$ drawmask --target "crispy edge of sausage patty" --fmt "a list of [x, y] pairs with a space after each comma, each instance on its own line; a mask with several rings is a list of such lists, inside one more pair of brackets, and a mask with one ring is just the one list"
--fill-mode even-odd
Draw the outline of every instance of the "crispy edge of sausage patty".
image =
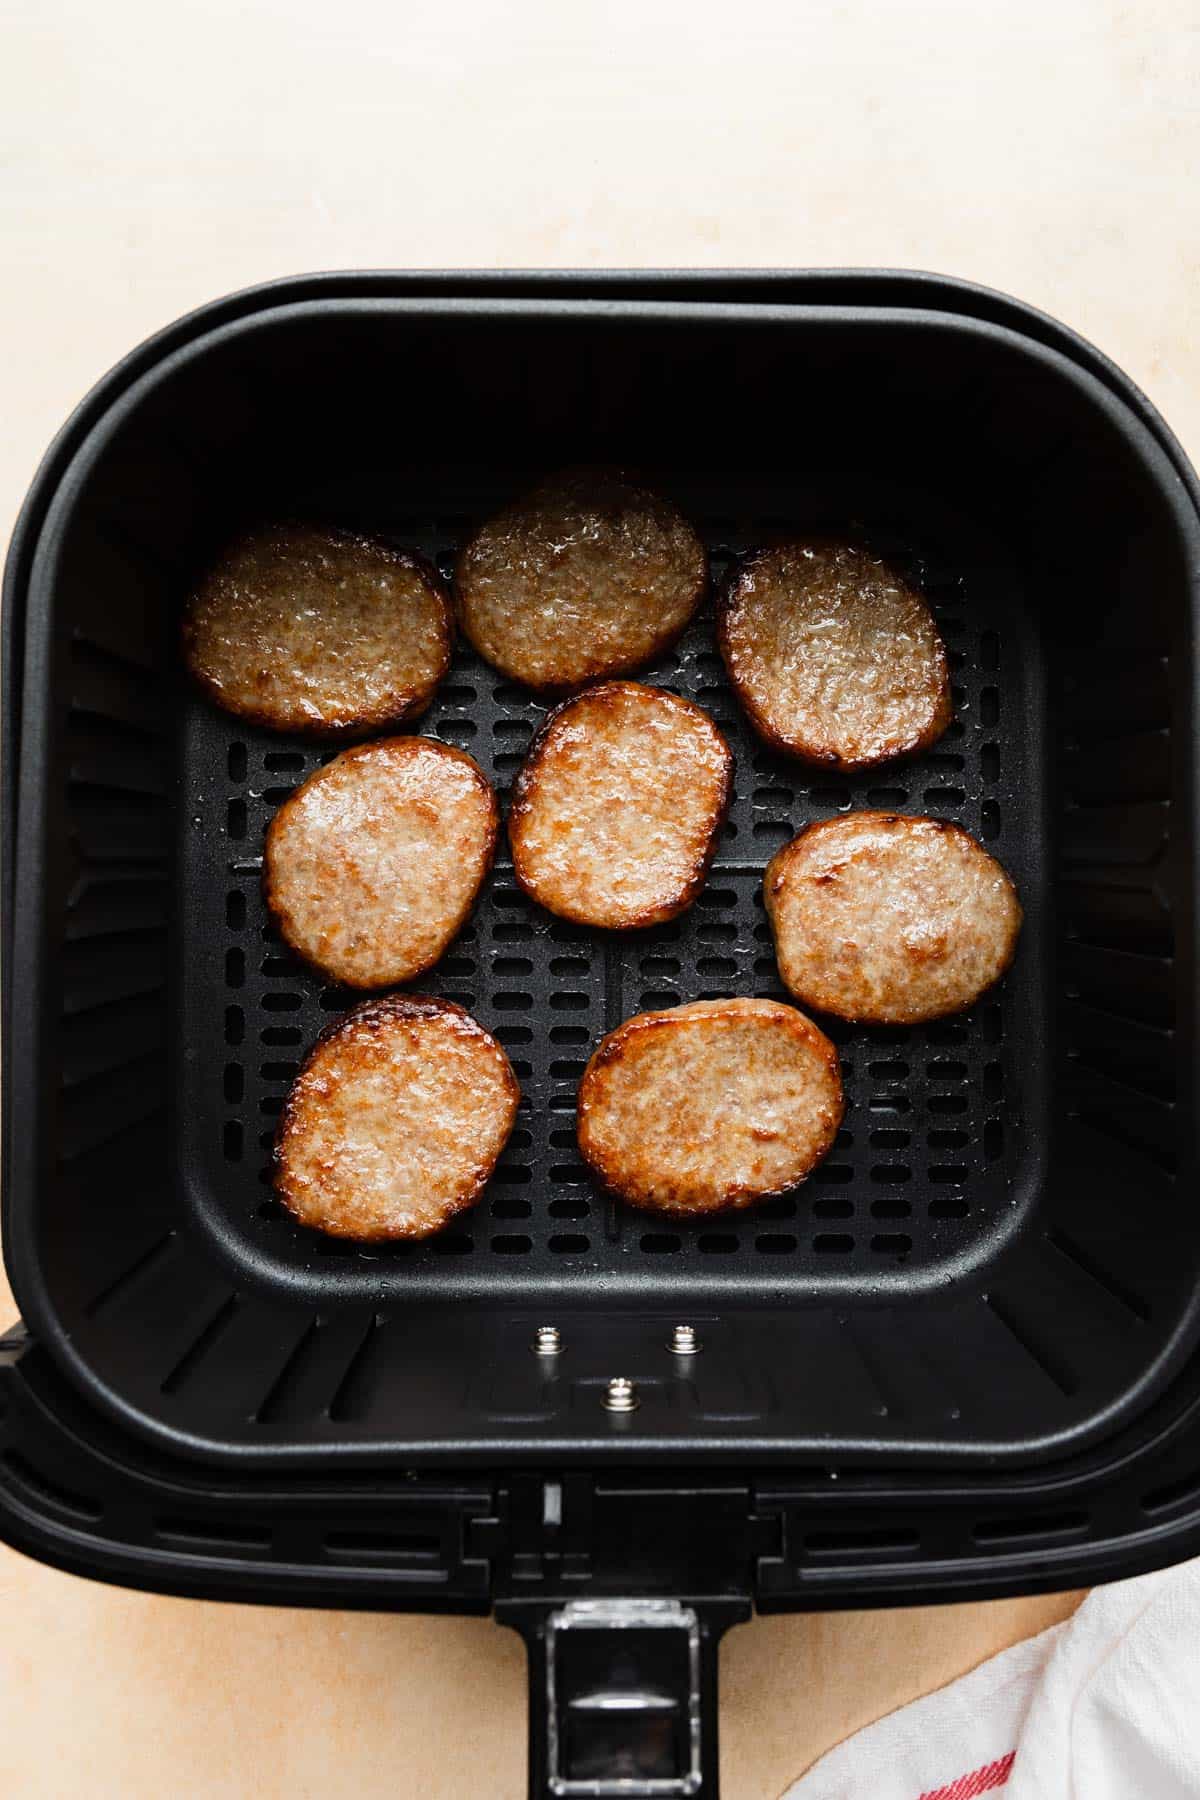
[[[767, 745], [818, 766], [848, 773], [867, 770], [926, 749], [943, 735], [954, 714], [945, 644], [924, 594], [885, 559], [847, 539], [815, 535], [766, 546], [747, 555], [733, 568], [718, 597], [716, 638], [731, 684], [756, 731]], [[769, 658], [759, 649], [737, 640], [750, 634], [753, 585], [757, 580], [789, 580], [787, 568], [771, 568], [808, 551], [824, 556], [842, 554], [859, 560], [864, 581], [870, 569], [882, 573], [922, 627], [929, 672], [924, 708], [913, 705], [914, 714], [925, 722], [882, 738], [879, 724], [874, 729], [872, 748], [854, 750], [853, 743], [872, 739], [869, 712], [880, 707], [879, 696], [862, 694], [861, 708], [867, 722], [858, 727], [856, 740], [846, 732], [837, 743], [819, 730], [813, 702], [799, 709], [786, 728], [778, 714], [787, 701], [768, 702], [757, 690], [770, 678]], [[839, 651], [845, 669], [860, 679], [866, 666], [860, 653], [851, 647]], [[845, 719], [849, 702], [840, 701], [833, 710]], [[755, 657], [762, 665], [755, 680], [750, 664]]]
[[[343, 985], [363, 989], [380, 988], [413, 979], [435, 966], [468, 919], [494, 859], [500, 823], [499, 803], [491, 783], [473, 757], [457, 747], [417, 735], [374, 740], [349, 748], [309, 775], [283, 802], [268, 825], [264, 843], [262, 890], [268, 913], [287, 945], [322, 976]], [[352, 769], [365, 765], [368, 771], [382, 759], [427, 757], [436, 753], [439, 761], [471, 776], [471, 789], [483, 799], [480, 842], [471, 879], [452, 908], [433, 948], [417, 958], [393, 956], [381, 973], [369, 978], [355, 973], [346, 958], [324, 960], [312, 941], [312, 930], [299, 927], [295, 895], [288, 897], [287, 836], [292, 829], [304, 829], [300, 815], [323, 786], [330, 787]], [[326, 911], [334, 921], [344, 915], [345, 899], [339, 881], [332, 882]], [[311, 827], [328, 854], [334, 848], [328, 827]], [[375, 904], [385, 910], [389, 895], [381, 892]], [[340, 847], [353, 866], [352, 846], [343, 843]]]
[[[579, 1090], [577, 1137], [582, 1158], [609, 1191], [640, 1210], [681, 1217], [741, 1209], [791, 1189], [806, 1178], [833, 1146], [846, 1108], [837, 1049], [813, 1022], [791, 1005], [764, 999], [737, 998], [693, 1002], [674, 1008], [640, 1014], [624, 1022], [604, 1038], [587, 1064]], [[673, 1034], [715, 1032], [738, 1027], [790, 1034], [793, 1050], [811, 1065], [809, 1078], [815, 1090], [810, 1138], [783, 1179], [758, 1180], [728, 1178], [710, 1183], [685, 1172], [669, 1174], [672, 1143], [686, 1127], [686, 1107], [696, 1105], [701, 1089], [693, 1070], [678, 1077], [686, 1083], [680, 1095], [664, 1094], [662, 1128], [647, 1136], [644, 1106], [639, 1105], [625, 1129], [619, 1111], [626, 1096], [613, 1093], [614, 1078], [634, 1073], [649, 1047], [669, 1043]], [[742, 1128], [748, 1157], [757, 1129], [752, 1125]], [[644, 1101], [651, 1084], [643, 1077], [635, 1090]], [[720, 1093], [728, 1094], [728, 1071], [719, 1071]]]
[[[507, 677], [549, 697], [569, 693], [593, 681], [634, 672], [652, 662], [675, 642], [694, 616], [708, 586], [708, 555], [693, 527], [674, 503], [616, 469], [569, 469], [545, 479], [487, 519], [459, 550], [455, 578], [456, 609], [461, 629], [478, 653]], [[578, 643], [568, 656], [570, 605], [540, 588], [553, 589], [553, 569], [564, 564], [563, 529], [574, 515], [576, 533], [590, 516], [619, 530], [624, 514], [640, 507], [642, 539], [652, 532], [659, 538], [660, 581], [677, 584], [677, 597], [655, 603], [658, 619], [652, 619], [644, 590], [632, 590], [637, 566], [618, 565], [618, 546], [610, 547], [607, 558], [611, 591], [627, 590], [629, 647], [597, 645], [596, 633], [577, 628]], [[526, 616], [531, 605], [542, 614], [558, 611], [562, 620], [533, 622]], [[513, 551], [526, 568], [505, 571], [501, 558]], [[671, 572], [670, 556], [691, 566]], [[499, 598], [487, 589], [502, 588]]]
[[[328, 1235], [363, 1242], [428, 1238], [478, 1201], [514, 1126], [521, 1090], [503, 1048], [465, 1009], [453, 1002], [429, 996], [403, 994], [370, 998], [327, 1026], [313, 1044], [293, 1082], [280, 1117], [274, 1148], [274, 1186], [281, 1203], [299, 1222]], [[409, 1037], [421, 1023], [445, 1030], [458, 1047], [477, 1049], [495, 1078], [496, 1117], [476, 1152], [465, 1156], [458, 1182], [427, 1219], [415, 1225], [340, 1223], [335, 1209], [306, 1209], [299, 1195], [297, 1140], [303, 1149], [316, 1137], [317, 1183], [337, 1180], [337, 1138], [322, 1152], [318, 1134], [329, 1127], [327, 1109], [331, 1092], [369, 1067], [373, 1051], [388, 1034], [399, 1030]], [[399, 1106], [392, 1118], [392, 1129], [411, 1137], [412, 1121]], [[462, 1148], [466, 1141], [459, 1130], [455, 1143]], [[436, 1043], [431, 1043], [428, 1054], [436, 1054]], [[473, 1076], [476, 1093], [481, 1075]]]
[[[427, 709], [450, 664], [454, 635], [454, 610], [447, 586], [426, 558], [353, 531], [282, 521], [248, 529], [232, 541], [198, 581], [187, 600], [180, 628], [184, 659], [192, 679], [213, 703], [232, 715], [273, 730], [316, 738], [351, 740], [415, 719]], [[364, 563], [368, 562], [416, 577], [431, 608], [431, 626], [426, 658], [428, 668], [410, 680], [387, 687], [368, 705], [365, 695], [354, 707], [331, 701], [322, 715], [319, 701], [309, 707], [296, 700], [286, 706], [280, 699], [238, 691], [237, 685], [223, 685], [214, 673], [214, 657], [204, 655], [199, 644], [223, 606], [229, 615], [228, 635], [235, 637], [239, 606], [248, 615], [245, 601], [225, 592], [237, 575], [240, 562], [258, 553], [264, 560], [273, 554], [280, 585], [288, 561], [329, 552]], [[288, 632], [281, 633], [274, 648], [280, 662], [287, 665]], [[365, 687], [379, 663], [374, 655], [359, 675]], [[291, 642], [304, 641], [298, 622]]]
[[[732, 793], [734, 757], [720, 729], [699, 706], [667, 691], [632, 682], [610, 682], [587, 688], [549, 714], [536, 734], [514, 784], [508, 827], [516, 879], [530, 896], [559, 917], [605, 929], [633, 929], [663, 922], [686, 910], [701, 892], [714, 856]], [[652, 797], [677, 795], [676, 816], [650, 822], [679, 839], [679, 853], [670, 841], [658, 856], [667, 866], [656, 898], [640, 895], [637, 903], [621, 905], [615, 895], [605, 904], [590, 903], [580, 891], [578, 827], [588, 808], [565, 796], [584, 783], [583, 771], [562, 764], [576, 737], [585, 754], [590, 745], [598, 763], [605, 746], [621, 743], [629, 733], [649, 775]], [[602, 824], [620, 810], [627, 833], [644, 841], [629, 847], [625, 860], [636, 868], [645, 866], [646, 809], [624, 794], [604, 792], [593, 797], [593, 824]], [[669, 773], [657, 741], [637, 739], [645, 720], [680, 731], [680, 768]], [[706, 780], [710, 787], [692, 825], [672, 831], [681, 808], [690, 806]], [[607, 869], [609, 861], [597, 847], [595, 861]], [[563, 840], [554, 847], [545, 842], [547, 832]], [[566, 792], [556, 799], [556, 783]], [[556, 820], [566, 828], [554, 833]]]
[[[864, 810], [808, 825], [774, 855], [765, 872], [763, 891], [782, 981], [801, 1003], [856, 1023], [917, 1024], [963, 1011], [999, 980], [1013, 962], [1023, 916], [1015, 885], [1005, 868], [959, 824], [925, 817]], [[937, 931], [938, 921], [930, 906], [930, 870], [919, 871], [919, 892], [901, 901], [888, 895], [888, 841], [897, 848], [912, 846], [945, 859], [945, 880], [954, 876], [953, 856], [983, 904], [982, 883], [992, 883], [995, 904], [987, 906], [988, 922], [972, 947], [970, 926], [960, 926], [953, 941]], [[820, 895], [834, 892], [856, 852], [865, 853], [874, 867], [864, 873], [860, 926], [852, 917], [822, 926]], [[938, 999], [904, 998], [907, 985], [919, 997], [922, 973], [936, 970], [973, 948], [982, 967], [968, 980], [961, 979]], [[875, 953], [899, 966], [882, 988], [861, 966], [861, 958], [890, 926], [895, 936]], [[821, 941], [835, 928], [849, 953], [849, 968], [837, 973], [837, 947]], [[803, 917], [795, 916], [792, 902], [803, 903]]]

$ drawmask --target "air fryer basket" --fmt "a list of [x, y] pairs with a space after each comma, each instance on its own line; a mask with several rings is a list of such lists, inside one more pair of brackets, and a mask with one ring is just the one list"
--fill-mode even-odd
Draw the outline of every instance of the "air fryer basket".
[[[53, 452], [10, 566], [6, 711], [10, 741], [5, 1228], [11, 1280], [36, 1343], [34, 1390], [75, 1395], [72, 1443], [105, 1434], [194, 1494], [324, 1493], [365, 1480], [394, 1517], [393, 1471], [440, 1486], [428, 1506], [456, 1524], [436, 1563], [366, 1553], [360, 1595], [396, 1605], [486, 1603], [478, 1564], [494, 1554], [513, 1623], [586, 1689], [590, 1616], [564, 1619], [546, 1651], [547, 1593], [654, 1594], [703, 1600], [690, 1664], [686, 1619], [601, 1618], [684, 1698], [712, 1689], [711, 1641], [744, 1604], [752, 1561], [760, 1604], [901, 1598], [910, 1533], [867, 1526], [839, 1580], [830, 1543], [789, 1560], [783, 1483], [798, 1483], [821, 1512], [954, 1506], [983, 1491], [1042, 1500], [1183, 1425], [1194, 1403], [1199, 1226], [1195, 1218], [1195, 645], [1200, 534], [1188, 467], [1140, 396], [1085, 345], [1008, 302], [918, 277], [581, 279], [341, 277], [266, 290], [177, 326], [110, 380]], [[288, 1078], [319, 1027], [351, 1000], [296, 965], [268, 926], [258, 890], [262, 832], [277, 803], [328, 752], [238, 725], [192, 693], [177, 669], [177, 610], [192, 573], [237, 523], [277, 512], [363, 526], [448, 564], [466, 526], [542, 470], [581, 460], [632, 465], [680, 502], [706, 538], [717, 575], [738, 552], [784, 526], [849, 526], [904, 562], [930, 592], [954, 665], [956, 723], [932, 752], [861, 779], [831, 781], [761, 747], [744, 725], [714, 650], [710, 615], [646, 676], [698, 699], [732, 737], [737, 797], [705, 895], [673, 925], [606, 941], [537, 912], [501, 860], [468, 929], [422, 986], [464, 1002], [506, 1044], [526, 1095], [516, 1134], [479, 1209], [429, 1246], [358, 1250], [302, 1232], [270, 1197], [268, 1147]], [[967, 1016], [909, 1030], [837, 1029], [850, 1106], [834, 1155], [795, 1195], [734, 1218], [664, 1226], [605, 1201], [578, 1166], [571, 1109], [579, 1073], [601, 1033], [635, 1010], [714, 993], [780, 993], [759, 893], [764, 861], [803, 822], [867, 803], [955, 818], [986, 841], [1017, 878], [1028, 920], [1013, 972]], [[463, 649], [421, 730], [470, 749], [504, 790], [543, 710]], [[680, 1495], [656, 1469], [681, 1469], [711, 1543], [693, 1568], [677, 1544]], [[976, 1588], [1012, 1583], [1013, 1537], [970, 1537]], [[145, 1579], [172, 1586], [206, 1539], [172, 1537]], [[615, 1373], [638, 1381], [639, 1410], [610, 1415], [601, 1395]], [[695, 1325], [704, 1349], [685, 1361], [667, 1347], [677, 1322]], [[548, 1360], [529, 1348], [537, 1324], [557, 1324], [565, 1349]], [[611, 1514], [637, 1469], [643, 1525]], [[1021, 1586], [1050, 1583], [1049, 1555], [1022, 1564]], [[575, 1550], [541, 1554], [570, 1517]], [[1081, 1542], [1070, 1506], [1049, 1539]], [[567, 1752], [536, 1736], [535, 1763]]]
[[[27, 629], [13, 986], [18, 1133], [9, 1192], [11, 1272], [27, 1320], [101, 1402], [163, 1441], [223, 1459], [591, 1454], [855, 1454], [889, 1459], [1044, 1456], [1100, 1432], [1159, 1387], [1191, 1340], [1200, 1240], [1192, 1204], [1193, 660], [1183, 496], [1149, 432], [1080, 369], [1008, 331], [917, 311], [632, 302], [366, 300], [286, 305], [203, 336], [137, 381], [89, 435], [49, 511], [33, 573]], [[240, 518], [286, 510], [362, 524], [446, 561], [467, 524], [542, 467], [593, 459], [634, 462], [676, 497], [707, 537], [718, 573], [731, 554], [784, 524], [847, 522], [914, 566], [934, 599], [955, 667], [957, 722], [931, 753], [864, 779], [832, 782], [757, 746], [739, 718], [704, 620], [649, 676], [696, 696], [734, 736], [738, 796], [705, 895], [681, 922], [606, 941], [538, 914], [501, 862], [471, 925], [426, 985], [463, 1001], [506, 1042], [526, 1094], [518, 1132], [479, 1211], [428, 1246], [364, 1251], [316, 1239], [281, 1216], [268, 1187], [268, 1145], [289, 1075], [323, 1021], [348, 1002], [298, 967], [267, 927], [259, 895], [260, 838], [274, 805], [323, 754], [295, 740], [248, 731], [190, 693], [177, 668], [176, 617], [191, 572]], [[766, 856], [805, 819], [877, 803], [957, 818], [988, 841], [1017, 877], [1028, 919], [1015, 971], [966, 1017], [905, 1031], [839, 1030], [850, 1102], [842, 1143], [798, 1194], [737, 1218], [666, 1228], [603, 1201], [573, 1152], [573, 1092], [591, 1045], [629, 1012], [713, 992], [779, 992], [759, 893]], [[470, 748], [505, 787], [540, 711], [463, 650], [423, 729]], [[706, 1354], [683, 1378], [663, 1343], [671, 1318], [686, 1315], [706, 1337]], [[613, 1372], [638, 1379], [643, 1405], [615, 1434], [599, 1394]], [[552, 1315], [571, 1348], [550, 1370], [527, 1351], [534, 1323]]]

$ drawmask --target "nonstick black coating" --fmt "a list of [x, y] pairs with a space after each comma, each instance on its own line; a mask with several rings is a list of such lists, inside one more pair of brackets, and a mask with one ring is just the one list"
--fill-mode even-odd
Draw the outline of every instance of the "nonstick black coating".
[[[914, 310], [552, 300], [399, 301], [368, 295], [278, 308], [173, 349], [94, 422], [49, 508], [26, 599], [11, 1053], [8, 1252], [23, 1311], [95, 1400], [180, 1449], [233, 1458], [583, 1456], [849, 1455], [888, 1462], [976, 1457], [1034, 1460], [1103, 1430], [1160, 1388], [1190, 1342], [1198, 1250], [1188, 1190], [1192, 1145], [1192, 514], [1170, 463], [1128, 407], [1078, 366], [1015, 332]], [[267, 1140], [293, 1063], [346, 996], [325, 992], [265, 931], [256, 864], [271, 807], [320, 757], [310, 746], [243, 730], [193, 695], [177, 670], [177, 608], [204, 556], [243, 519], [287, 509], [372, 528], [444, 560], [469, 523], [541, 469], [584, 458], [630, 462], [696, 518], [717, 566], [774, 531], [813, 524], [852, 526], [904, 561], [929, 588], [955, 662], [956, 727], [924, 757], [858, 782], [830, 783], [754, 744], [724, 683], [707, 618], [648, 676], [693, 695], [731, 732], [739, 767], [732, 823], [701, 903], [673, 927], [605, 943], [537, 914], [500, 863], [469, 931], [423, 985], [464, 1001], [506, 1041], [528, 1096], [516, 1139], [477, 1213], [431, 1246], [370, 1252], [325, 1244], [278, 1215], [264, 1177]], [[734, 1220], [662, 1229], [603, 1200], [579, 1169], [572, 1143], [573, 1088], [591, 1045], [629, 1012], [713, 992], [778, 992], [758, 890], [766, 857], [800, 823], [865, 803], [955, 817], [985, 839], [1018, 879], [1028, 921], [1014, 972], [966, 1017], [902, 1033], [837, 1029], [852, 1103], [843, 1144], [798, 1194]], [[468, 747], [505, 786], [541, 709], [463, 653], [422, 728]], [[706, 1335], [704, 1359], [685, 1379], [665, 1348], [666, 1326], [686, 1312]], [[611, 1372], [638, 1378], [644, 1406], [615, 1427], [596, 1399]], [[550, 1313], [571, 1347], [553, 1372], [528, 1353], [532, 1326]]]

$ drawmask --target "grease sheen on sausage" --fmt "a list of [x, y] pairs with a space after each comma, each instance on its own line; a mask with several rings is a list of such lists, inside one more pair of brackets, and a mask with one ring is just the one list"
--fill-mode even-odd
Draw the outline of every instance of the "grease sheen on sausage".
[[551, 714], [536, 737], [516, 782], [508, 827], [517, 880], [545, 908], [575, 922], [613, 929], [649, 926], [674, 917], [694, 901], [703, 885], [729, 801], [734, 759], [719, 729], [699, 707], [670, 693], [631, 682], [612, 682], [589, 688]]
[[769, 1000], [742, 998], [696, 1002], [631, 1018], [603, 1039], [585, 1070], [578, 1101], [578, 1143], [584, 1159], [608, 1189], [639, 1209], [679, 1215], [699, 1215], [744, 1206], [788, 1189], [806, 1177], [833, 1145], [845, 1108], [836, 1048], [810, 1020], [792, 1006]]
[[474, 760], [457, 748], [417, 736], [381, 740], [347, 750], [310, 776], [279, 808], [266, 834], [263, 885], [268, 908], [287, 944], [330, 979], [360, 988], [382, 987], [410, 979], [434, 965], [465, 922], [492, 861], [499, 822], [496, 794]]
[[450, 662], [454, 618], [448, 596], [435, 572], [414, 556], [360, 535], [295, 524], [270, 524], [243, 534], [207, 573], [191, 597], [183, 621], [184, 655], [191, 671], [210, 697], [227, 711], [278, 731], [354, 738], [394, 726], [425, 711]]
[[494, 515], [463, 548], [457, 564], [456, 587], [461, 628], [482, 656], [511, 678], [545, 693], [564, 693], [599, 678], [627, 673], [647, 664], [674, 641], [696, 611], [707, 582], [707, 555], [694, 530], [670, 502], [611, 470], [576, 470], [554, 477]]
[[362, 1241], [428, 1237], [478, 1199], [511, 1132], [520, 1098], [518, 1083], [502, 1047], [474, 1020], [453, 1002], [417, 995], [394, 995], [365, 1001], [325, 1030], [311, 1051], [289, 1091], [276, 1140], [275, 1185], [281, 1202], [300, 1222], [334, 1236]]
[[757, 731], [770, 744], [820, 766], [846, 771], [864, 769], [931, 745], [943, 733], [952, 715], [947, 655], [929, 607], [921, 593], [883, 560], [862, 547], [835, 539], [801, 539], [757, 552], [743, 561], [728, 583], [718, 614], [718, 642], [731, 680]]
[[966, 1008], [1003, 974], [1013, 959], [1022, 913], [1013, 883], [1001, 865], [960, 826], [936, 819], [861, 811], [811, 825], [778, 851], [765, 872], [764, 895], [783, 983], [802, 1003], [853, 1021], [905, 1024], [932, 1019]]

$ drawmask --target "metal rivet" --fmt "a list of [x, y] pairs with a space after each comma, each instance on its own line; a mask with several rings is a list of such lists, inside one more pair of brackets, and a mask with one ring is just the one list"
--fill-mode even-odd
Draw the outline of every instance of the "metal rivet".
[[624, 1377], [614, 1377], [608, 1381], [602, 1401], [605, 1409], [615, 1413], [627, 1413], [637, 1409], [639, 1402], [636, 1385], [632, 1380]]
[[547, 1357], [558, 1355], [562, 1349], [561, 1333], [557, 1327], [552, 1325], [537, 1326], [532, 1348], [537, 1355]]
[[674, 1327], [668, 1346], [673, 1353], [682, 1356], [690, 1356], [698, 1353], [702, 1349], [702, 1344], [693, 1325], [679, 1324]]

